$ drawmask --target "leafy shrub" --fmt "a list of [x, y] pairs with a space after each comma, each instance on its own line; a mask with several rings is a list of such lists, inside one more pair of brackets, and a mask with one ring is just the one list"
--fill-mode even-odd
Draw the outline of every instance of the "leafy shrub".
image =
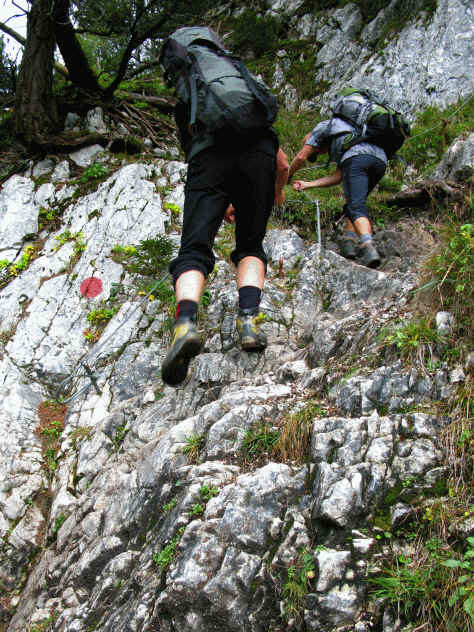
[[175, 247], [173, 242], [165, 235], [158, 235], [156, 238], [144, 240], [137, 245], [133, 246], [127, 246], [115, 245], [112, 249], [112, 257], [115, 261], [124, 265], [129, 272], [144, 276], [154, 276], [161, 271], [167, 268]]
[[96, 180], [100, 178], [103, 178], [108, 175], [109, 172], [108, 167], [99, 163], [94, 163], [85, 169], [79, 180], [83, 184], [88, 182], [92, 180]]
[[245, 9], [241, 15], [230, 20], [230, 26], [233, 30], [231, 37], [232, 39], [232, 49], [240, 55], [244, 55], [250, 52], [257, 57], [263, 55], [266, 51], [273, 50], [279, 43], [278, 36], [280, 28], [280, 22], [278, 18], [273, 16], [260, 17], [254, 9]]
[[465, 319], [469, 320], [473, 302], [474, 260], [474, 224], [458, 225], [449, 218], [440, 230], [441, 242], [437, 251], [426, 263], [427, 272], [431, 275], [431, 279], [421, 287], [419, 291], [430, 291], [442, 308], [452, 310], [460, 320]]
[[455, 581], [456, 589], [449, 599], [448, 605], [451, 607], [458, 602], [462, 602], [463, 609], [474, 624], [474, 537], [467, 537], [467, 549], [461, 559], [454, 558], [450, 558], [441, 563], [446, 567], [452, 569], [458, 569], [463, 575], [457, 574]]
[[413, 555], [409, 557], [402, 555], [394, 557], [392, 564], [386, 567], [378, 577], [368, 580], [375, 586], [374, 597], [388, 601], [404, 615], [405, 619], [413, 623], [423, 621], [430, 625], [429, 629], [435, 629], [452, 632], [463, 632], [471, 629], [469, 623], [474, 623], [474, 538], [467, 538], [467, 549], [464, 554], [457, 554], [439, 538], [431, 538], [422, 545], [418, 544]]

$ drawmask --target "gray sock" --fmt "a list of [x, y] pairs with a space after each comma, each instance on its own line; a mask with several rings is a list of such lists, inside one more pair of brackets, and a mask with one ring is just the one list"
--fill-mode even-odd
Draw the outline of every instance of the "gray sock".
[[360, 244], [364, 244], [372, 240], [373, 239], [371, 234], [365, 234], [360, 237]]

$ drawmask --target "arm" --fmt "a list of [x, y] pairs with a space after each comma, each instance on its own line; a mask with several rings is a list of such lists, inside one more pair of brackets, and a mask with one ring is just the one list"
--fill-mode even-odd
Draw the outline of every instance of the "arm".
[[278, 205], [282, 204], [285, 200], [284, 186], [286, 185], [288, 181], [289, 165], [287, 156], [283, 150], [280, 147], [277, 154], [277, 164], [275, 184], [275, 203]]
[[290, 181], [295, 172], [302, 168], [305, 162], [312, 154], [316, 153], [317, 149], [310, 145], [305, 144], [302, 148], [296, 155], [292, 161], [289, 169], [288, 182]]
[[313, 181], [306, 181], [298, 180], [293, 183], [293, 189], [299, 191], [309, 188], [318, 187], [328, 187], [333, 186], [339, 184], [342, 180], [342, 171], [338, 168], [334, 173], [324, 177], [317, 179]]

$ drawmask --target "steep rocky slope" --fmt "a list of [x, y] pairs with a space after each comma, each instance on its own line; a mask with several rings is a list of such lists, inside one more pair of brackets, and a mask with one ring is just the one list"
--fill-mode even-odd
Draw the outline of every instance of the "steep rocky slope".
[[[379, 334], [387, 324], [408, 315], [419, 262], [435, 245], [429, 221], [421, 212], [377, 231], [376, 239], [385, 259], [381, 270], [373, 271], [343, 259], [334, 250], [334, 235], [324, 226], [322, 245], [302, 239], [295, 229], [275, 221], [265, 240], [270, 263], [262, 306], [269, 345], [263, 354], [248, 354], [239, 350], [235, 334], [236, 293], [228, 255], [233, 229], [222, 228], [216, 244], [217, 261], [201, 311], [200, 326], [207, 343], [192, 365], [188, 381], [176, 390], [163, 385], [159, 371], [168, 343], [172, 303], [167, 280], [156, 287], [165, 270], [153, 276], [136, 272], [132, 247], [147, 242], [150, 263], [165, 264], [166, 244], [178, 244], [186, 167], [173, 146], [165, 156], [150, 152], [132, 161], [94, 146], [69, 155], [48, 157], [5, 182], [0, 192], [0, 395], [2, 402], [0, 433], [0, 629], [10, 632], [173, 631], [183, 632], [309, 630], [313, 632], [395, 630], [390, 608], [371, 594], [370, 580], [383, 566], [391, 533], [410, 516], [409, 498], [414, 494], [436, 497], [445, 492], [446, 469], [439, 437], [449, 420], [431, 403], [445, 400], [466, 377], [463, 366], [407, 367]], [[468, 21], [472, 26], [472, 6], [460, 0], [438, 0], [438, 9], [425, 25], [420, 16], [378, 55], [367, 51], [376, 31], [398, 5], [394, 0], [363, 30], [354, 2], [332, 12], [300, 14], [293, 27], [301, 35], [319, 33], [321, 65], [314, 79], [338, 83], [356, 75], [395, 100], [402, 91], [413, 113], [426, 103], [446, 104], [467, 93]], [[464, 180], [472, 174], [472, 136], [453, 146], [436, 172], [438, 178]], [[437, 316], [439, 345], [452, 324], [449, 313]], [[292, 15], [302, 3], [277, 3], [271, 9]], [[287, 75], [275, 83], [295, 103]], [[464, 536], [472, 534], [472, 517], [458, 527]], [[426, 49], [437, 64], [422, 69]], [[349, 66], [335, 53], [351, 51]]]
[[[264, 354], [251, 355], [237, 349], [234, 333], [236, 298], [231, 267], [220, 257], [210, 284], [210, 300], [200, 321], [207, 340], [204, 351], [193, 363], [190, 379], [180, 388], [165, 387], [158, 374], [169, 338], [167, 303], [139, 295], [138, 278], [114, 260], [112, 250], [156, 237], [168, 230], [175, 240], [176, 203], [182, 204], [184, 163], [159, 158], [151, 164], [137, 163], [121, 166], [92, 192], [75, 199], [75, 184], [55, 182], [41, 185], [35, 192], [32, 178], [14, 175], [0, 193], [6, 219], [22, 210], [25, 223], [14, 225], [24, 236], [34, 234], [42, 205], [66, 204], [59, 229], [38, 231], [43, 246], [29, 266], [3, 288], [0, 297], [2, 328], [8, 332], [1, 361], [2, 379], [2, 583], [17, 610], [7, 630], [16, 632], [54, 616], [56, 630], [251, 630], [288, 629], [281, 616], [287, 600], [282, 592], [289, 566], [298, 565], [306, 549], [317, 577], [309, 583], [305, 622], [308, 630], [328, 630], [338, 625], [370, 620], [376, 613], [367, 604], [367, 575], [381, 554], [374, 532], [374, 513], [392, 489], [409, 479], [425, 490], [437, 485], [444, 475], [436, 435], [446, 421], [421, 411], [426, 403], [446, 397], [457, 378], [441, 368], [429, 376], [414, 369], [406, 371], [395, 356], [376, 361], [377, 332], [386, 320], [402, 314], [416, 275], [396, 270], [396, 255], [388, 259], [392, 272], [371, 271], [304, 240], [291, 230], [271, 229], [265, 242], [271, 263], [262, 306], [268, 318], [264, 325], [270, 344]], [[288, 455], [243, 456], [240, 451], [249, 430], [288, 433]], [[88, 342], [83, 333], [92, 327], [86, 316], [99, 308], [115, 312], [96, 343]], [[51, 398], [66, 377], [68, 404], [63, 426], [51, 421]], [[102, 290], [94, 299], [81, 295], [81, 284], [91, 276], [102, 281]], [[305, 419], [310, 448], [306, 465], [296, 447], [304, 428], [296, 420]], [[344, 376], [337, 362], [340, 357], [354, 357], [355, 375]], [[81, 361], [93, 369], [100, 394], [87, 376]], [[399, 249], [413, 237], [400, 226]], [[114, 158], [89, 151], [88, 161]], [[230, 236], [224, 231], [218, 243], [222, 248]], [[26, 579], [20, 598], [13, 595]], [[34, 165], [37, 173], [48, 164]]]

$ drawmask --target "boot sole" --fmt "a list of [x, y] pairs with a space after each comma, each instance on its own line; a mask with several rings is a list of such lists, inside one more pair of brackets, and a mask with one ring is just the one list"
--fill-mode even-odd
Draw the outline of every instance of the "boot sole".
[[162, 367], [162, 380], [172, 387], [184, 381], [187, 375], [189, 364], [192, 358], [199, 354], [201, 347], [201, 342], [198, 336], [194, 336], [183, 340], [181, 344], [174, 350], [172, 355], [167, 357]]
[[250, 336], [242, 338], [241, 342], [241, 346], [242, 350], [247, 351], [261, 351], [265, 349], [267, 345], [260, 343]]
[[374, 269], [372, 268], [376, 268], [380, 265], [381, 261], [382, 260], [378, 257], [372, 257], [374, 258], [369, 258], [365, 261], [362, 257], [360, 260], [360, 263], [365, 266]]

